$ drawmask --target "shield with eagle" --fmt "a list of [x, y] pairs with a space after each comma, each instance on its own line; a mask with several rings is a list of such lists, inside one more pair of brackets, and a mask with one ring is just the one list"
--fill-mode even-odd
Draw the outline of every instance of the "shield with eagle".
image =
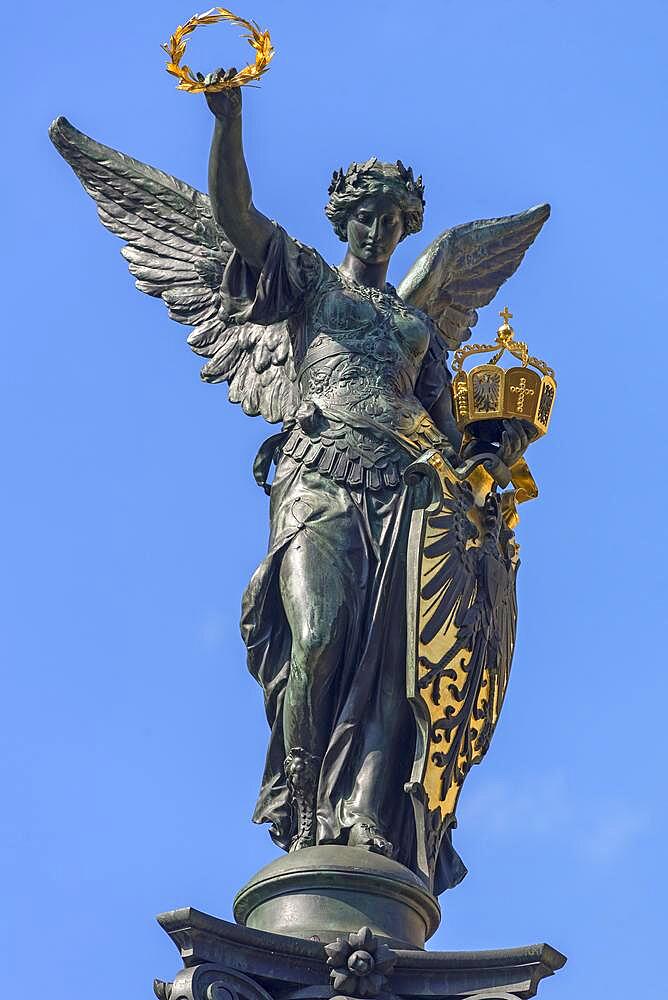
[[456, 471], [440, 453], [431, 450], [411, 466], [410, 474], [431, 479], [432, 503], [412, 514], [408, 552], [407, 606], [408, 610], [407, 691], [417, 722], [416, 751], [411, 778], [405, 789], [412, 799], [417, 830], [418, 867], [431, 887], [443, 838], [455, 826], [458, 797], [471, 765], [479, 763], [488, 749], [506, 693], [515, 640], [517, 612], [515, 581], [519, 561], [508, 509], [494, 483], [484, 456]]

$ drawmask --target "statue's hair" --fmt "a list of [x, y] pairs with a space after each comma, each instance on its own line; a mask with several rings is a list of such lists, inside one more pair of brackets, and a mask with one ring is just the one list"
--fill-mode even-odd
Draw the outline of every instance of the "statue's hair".
[[330, 197], [324, 211], [330, 220], [338, 237], [345, 242], [347, 238], [347, 223], [357, 203], [368, 196], [380, 193], [390, 196], [402, 211], [404, 219], [404, 230], [402, 238], [420, 231], [423, 223], [424, 205], [424, 189], [421, 176], [414, 178], [412, 168], [406, 168], [400, 160], [393, 164], [379, 162], [375, 156], [364, 163], [352, 163], [345, 172], [341, 169], [334, 172], [329, 189]]

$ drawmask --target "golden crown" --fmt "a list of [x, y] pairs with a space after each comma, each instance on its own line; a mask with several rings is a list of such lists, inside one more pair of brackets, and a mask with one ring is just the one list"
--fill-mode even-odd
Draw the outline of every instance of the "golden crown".
[[[465, 345], [455, 351], [453, 359], [454, 376], [452, 386], [455, 419], [460, 432], [476, 421], [518, 418], [531, 424], [540, 436], [547, 432], [556, 393], [556, 382], [553, 370], [542, 361], [530, 355], [526, 343], [514, 340], [514, 330], [508, 323], [513, 314], [506, 307], [499, 314], [504, 321], [497, 331], [496, 343], [492, 345], [478, 344]], [[489, 361], [467, 371], [463, 369], [464, 361], [471, 355], [493, 353]], [[505, 352], [521, 361], [521, 366], [504, 369], [497, 364]]]

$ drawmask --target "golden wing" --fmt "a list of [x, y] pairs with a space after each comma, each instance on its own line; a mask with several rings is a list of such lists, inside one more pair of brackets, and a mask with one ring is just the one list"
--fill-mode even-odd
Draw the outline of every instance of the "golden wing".
[[505, 697], [515, 641], [517, 612], [515, 582], [519, 562], [513, 534], [506, 524], [498, 494], [492, 491], [492, 480], [479, 461], [463, 480], [439, 453], [430, 453], [421, 461], [428, 466], [438, 499], [428, 508], [414, 512], [409, 543], [408, 570], [408, 644], [407, 673], [408, 695], [416, 715], [418, 736], [414, 768], [408, 788], [413, 801], [418, 829], [418, 864], [432, 885], [443, 838], [456, 824], [455, 813], [461, 787], [472, 765], [480, 762], [487, 751]]

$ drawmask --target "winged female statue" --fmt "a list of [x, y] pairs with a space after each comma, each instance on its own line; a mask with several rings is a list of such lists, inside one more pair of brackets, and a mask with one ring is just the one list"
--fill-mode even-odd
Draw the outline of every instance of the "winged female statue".
[[[271, 823], [271, 836], [286, 851], [317, 844], [345, 844], [383, 853], [418, 871], [419, 844], [408, 787], [416, 754], [416, 722], [406, 690], [406, 552], [417, 487], [405, 471], [426, 453], [437, 454], [455, 471], [478, 448], [510, 467], [525, 451], [531, 437], [522, 421], [505, 421], [496, 441], [463, 445], [452, 414], [448, 352], [469, 337], [478, 313], [516, 269], [550, 213], [547, 204], [504, 218], [477, 221], [443, 232], [420, 257], [396, 290], [386, 280], [390, 257], [400, 241], [421, 229], [425, 202], [422, 180], [400, 162], [383, 164], [374, 157], [334, 173], [325, 212], [347, 249], [341, 265], [333, 266], [256, 210], [243, 152], [241, 91], [233, 88], [205, 95], [215, 119], [207, 196], [172, 176], [93, 141], [60, 117], [51, 125], [50, 137], [96, 203], [101, 222], [125, 242], [122, 252], [140, 290], [165, 301], [171, 318], [192, 328], [187, 343], [206, 360], [200, 376], [207, 382], [228, 382], [229, 400], [283, 428], [261, 448], [253, 470], [270, 496], [271, 533], [268, 552], [244, 594], [241, 625], [250, 671], [263, 688], [271, 737], [254, 821]], [[468, 650], [467, 694], [460, 697], [469, 719], [480, 713], [484, 671], [508, 676], [514, 630], [514, 576], [507, 566], [503, 578], [486, 569], [487, 589], [474, 581], [481, 565], [502, 567], [498, 549], [480, 548], [475, 569], [460, 502], [466, 480], [451, 476], [452, 502], [443, 506], [431, 547], [438, 573], [432, 593], [446, 597], [432, 614], [433, 633], [459, 615], [461, 648]], [[437, 846], [433, 885], [437, 892], [457, 882], [466, 871], [451, 845], [449, 829]], [[435, 665], [427, 683], [441, 683], [449, 665]], [[266, 483], [272, 462], [276, 466], [271, 486]], [[503, 606], [502, 627], [492, 619]]]

